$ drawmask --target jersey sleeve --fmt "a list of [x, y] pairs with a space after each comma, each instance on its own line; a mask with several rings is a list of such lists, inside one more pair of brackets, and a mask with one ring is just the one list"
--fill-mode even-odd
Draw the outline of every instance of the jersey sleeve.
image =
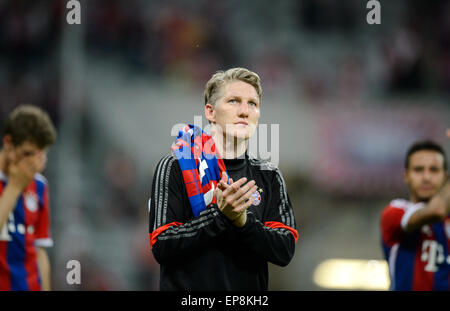
[[286, 191], [284, 180], [278, 168], [275, 172], [272, 189], [273, 197], [267, 207], [263, 221], [258, 220], [251, 211], [247, 211], [247, 223], [239, 230], [242, 237], [242, 241], [250, 249], [259, 254], [268, 261], [281, 266], [287, 265], [291, 260], [295, 251], [295, 245], [298, 239], [298, 233], [290, 199]]
[[194, 218], [186, 192], [182, 175], [181, 170], [177, 161], [172, 155], [164, 157], [158, 164], [153, 179], [151, 197], [149, 201], [149, 235], [150, 247], [156, 259], [159, 263], [178, 261], [183, 261], [183, 255], [193, 252], [198, 248], [209, 243], [224, 232], [231, 228], [232, 224], [219, 210], [215, 204], [201, 212], [199, 216]]
[[401, 221], [406, 211], [403, 208], [395, 207], [390, 204], [386, 206], [382, 212], [381, 219], [381, 231], [383, 242], [390, 246], [396, 243], [400, 242], [401, 239], [404, 232], [401, 225]]
[[50, 234], [50, 212], [49, 195], [48, 184], [44, 182], [43, 187], [42, 201], [40, 202], [39, 215], [35, 230], [35, 246], [40, 247], [53, 247], [53, 241]]
[[425, 203], [421, 202], [413, 204], [413, 203], [402, 200], [394, 200], [388, 204], [384, 209], [381, 215], [381, 231], [383, 242], [389, 246], [391, 246], [396, 243], [400, 242], [406, 233], [407, 228], [409, 220], [414, 213], [421, 209], [425, 207]]

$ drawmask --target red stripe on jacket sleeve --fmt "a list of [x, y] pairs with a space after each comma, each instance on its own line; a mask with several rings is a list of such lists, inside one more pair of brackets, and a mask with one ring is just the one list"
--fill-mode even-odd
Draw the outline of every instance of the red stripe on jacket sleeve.
[[177, 222], [171, 222], [156, 229], [151, 233], [149, 233], [150, 249], [152, 249], [157, 240], [157, 237], [166, 230], [173, 226], [178, 226], [182, 224], [183, 223]]
[[281, 228], [289, 230], [293, 235], [295, 240], [295, 242], [296, 244], [299, 236], [298, 231], [280, 222], [274, 221], [268, 221], [270, 222], [265, 222], [264, 226], [265, 225], [266, 227], [275, 228]]

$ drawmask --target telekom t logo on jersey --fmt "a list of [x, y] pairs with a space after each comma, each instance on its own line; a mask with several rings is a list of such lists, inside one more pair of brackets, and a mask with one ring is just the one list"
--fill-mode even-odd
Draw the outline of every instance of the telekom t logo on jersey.
[[[439, 269], [438, 265], [442, 264], [445, 260], [444, 255], [444, 250], [443, 245], [434, 240], [425, 240], [422, 245], [422, 249], [421, 260], [428, 263], [423, 270], [430, 272], [435, 272]], [[446, 259], [448, 264], [450, 264], [450, 254]]]
[[5, 241], [9, 242], [13, 240], [11, 234], [17, 232], [22, 235], [26, 235], [25, 234], [27, 230], [29, 234], [33, 234], [35, 228], [31, 225], [27, 227], [22, 223], [17, 223], [15, 222], [14, 213], [10, 212], [7, 222], [1, 229], [0, 227], [0, 241]]

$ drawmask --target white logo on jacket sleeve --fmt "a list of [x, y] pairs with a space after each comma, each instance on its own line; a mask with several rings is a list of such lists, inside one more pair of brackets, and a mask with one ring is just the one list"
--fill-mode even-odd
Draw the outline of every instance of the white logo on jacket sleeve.
[[26, 193], [24, 199], [26, 208], [31, 212], [36, 212], [38, 208], [38, 200], [37, 195], [31, 192], [27, 192], [29, 193]]

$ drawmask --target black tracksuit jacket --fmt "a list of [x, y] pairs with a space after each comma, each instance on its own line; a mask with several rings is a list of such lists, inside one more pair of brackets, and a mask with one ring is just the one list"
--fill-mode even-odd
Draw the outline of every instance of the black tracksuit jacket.
[[180, 167], [176, 158], [171, 153], [160, 160], [155, 171], [149, 203], [149, 230], [150, 244], [155, 258], [160, 265], [160, 290], [267, 290], [268, 286], [268, 262], [285, 267], [293, 257], [298, 236], [293, 211], [280, 170], [268, 162], [247, 157], [238, 159], [224, 160], [228, 175], [235, 181], [245, 176], [249, 180], [255, 180], [261, 199], [259, 205], [248, 208], [246, 225], [238, 229], [214, 204], [194, 218], [190, 205]]

